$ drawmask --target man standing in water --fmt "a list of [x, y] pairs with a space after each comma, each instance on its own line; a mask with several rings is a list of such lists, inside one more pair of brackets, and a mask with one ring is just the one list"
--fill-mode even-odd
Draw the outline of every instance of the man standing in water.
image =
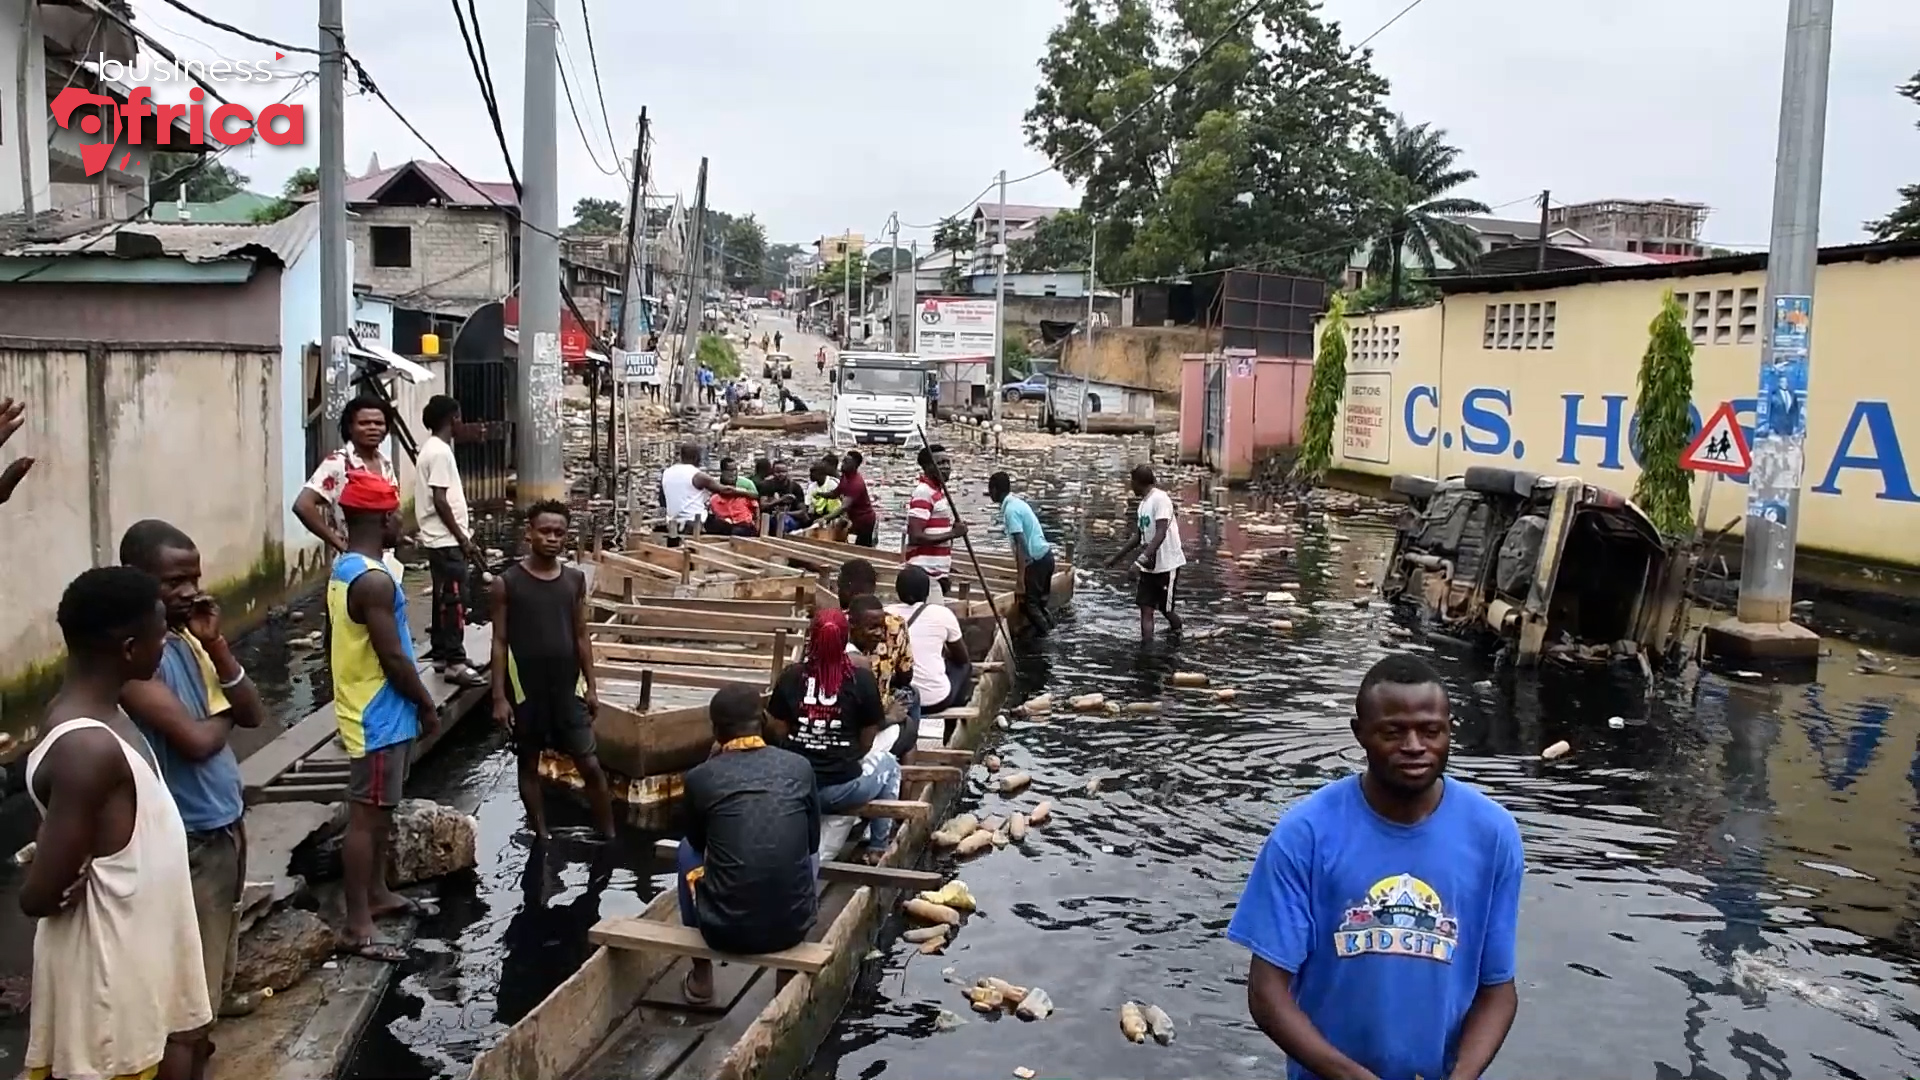
[[1137, 513], [1137, 534], [1133, 542], [1108, 564], [1115, 567], [1138, 553], [1136, 604], [1140, 612], [1141, 642], [1150, 642], [1153, 637], [1155, 612], [1165, 615], [1170, 633], [1179, 634], [1183, 622], [1173, 611], [1177, 573], [1185, 561], [1172, 499], [1158, 484], [1151, 466], [1142, 464], [1134, 467], [1131, 474], [1131, 488], [1140, 501]]
[[[143, 735], [187, 830], [188, 858], [208, 993], [216, 1014], [222, 1009], [234, 971], [246, 862], [243, 783], [229, 737], [234, 727], [257, 728], [265, 717], [259, 693], [221, 633], [219, 606], [201, 590], [201, 556], [192, 540], [166, 521], [144, 520], [130, 527], [120, 543], [120, 561], [159, 580], [168, 629], [156, 678], [127, 682], [120, 701]], [[202, 1032], [197, 1052], [202, 1061], [212, 1053], [209, 1032]]]
[[1020, 601], [1029, 623], [1037, 633], [1045, 635], [1053, 626], [1050, 609], [1050, 597], [1055, 566], [1052, 545], [1047, 541], [1038, 518], [1026, 500], [1011, 493], [1011, 474], [1000, 470], [989, 478], [988, 495], [1001, 509], [1003, 522], [1016, 562], [1021, 584]]
[[415, 740], [436, 733], [439, 723], [436, 703], [419, 676], [413, 650], [405, 590], [380, 556], [398, 542], [400, 524], [398, 487], [372, 472], [351, 472], [337, 500], [347, 529], [348, 550], [335, 559], [326, 589], [330, 630], [329, 653], [340, 739], [349, 758], [349, 814], [342, 853], [348, 951], [369, 959], [396, 963], [406, 957], [403, 947], [375, 939], [375, 918], [403, 911], [424, 915], [434, 913], [434, 906], [392, 893], [385, 881], [392, 811], [401, 799]]
[[954, 511], [946, 489], [951, 475], [951, 463], [945, 448], [938, 444], [929, 444], [919, 451], [918, 462], [922, 471], [910, 496], [905, 546], [906, 562], [921, 567], [946, 595], [951, 567], [952, 541], [966, 536], [966, 526], [954, 520]]
[[843, 510], [849, 522], [851, 539], [857, 546], [876, 547], [877, 517], [864, 475], [860, 472], [865, 458], [858, 450], [850, 450], [841, 458], [839, 488]]
[[615, 836], [615, 823], [608, 780], [597, 758], [591, 720], [598, 709], [588, 624], [586, 582], [581, 571], [560, 563], [571, 522], [566, 504], [551, 500], [536, 503], [527, 511], [527, 556], [508, 567], [491, 585], [493, 717], [512, 734], [517, 761], [519, 790], [536, 842], [547, 838], [543, 792], [538, 772], [540, 753], [550, 749], [569, 755], [582, 778], [596, 828], [604, 839]]
[[19, 894], [20, 911], [35, 920], [29, 1036], [24, 1062], [29, 1077], [196, 1080], [205, 1062], [197, 1056], [198, 1032], [212, 1022], [195, 915], [185, 830], [173, 800], [143, 750], [145, 742], [117, 704], [127, 683], [152, 678], [161, 660], [166, 629], [159, 585], [150, 575], [131, 567], [86, 570], [67, 587], [56, 613], [68, 653], [62, 686], [47, 708], [46, 733], [27, 759], [26, 786], [42, 820]]
[[1360, 683], [1352, 729], [1368, 760], [1365, 773], [1330, 783], [1286, 811], [1261, 849], [1226, 936], [1253, 951], [1247, 991], [1251, 1018], [1288, 1057], [1291, 1080], [1397, 1080], [1412, 1076], [1477, 1080], [1493, 1062], [1516, 1015], [1516, 931], [1524, 864], [1519, 830], [1512, 814], [1466, 783], [1444, 777], [1450, 737], [1449, 701], [1437, 674], [1424, 661], [1403, 652], [1380, 660]]

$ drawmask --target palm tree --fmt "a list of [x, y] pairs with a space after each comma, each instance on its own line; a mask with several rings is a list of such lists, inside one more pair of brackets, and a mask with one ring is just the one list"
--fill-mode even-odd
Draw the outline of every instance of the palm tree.
[[1437, 253], [1457, 266], [1470, 266], [1481, 252], [1473, 231], [1442, 215], [1489, 214], [1489, 207], [1477, 200], [1447, 197], [1446, 193], [1478, 177], [1476, 171], [1455, 167], [1461, 151], [1445, 142], [1446, 132], [1425, 123], [1409, 126], [1403, 116], [1395, 116], [1392, 128], [1377, 135], [1375, 152], [1389, 176], [1388, 195], [1384, 205], [1385, 234], [1372, 250], [1370, 272], [1391, 274], [1389, 305], [1401, 303], [1405, 256], [1410, 255], [1428, 275], [1434, 273]]

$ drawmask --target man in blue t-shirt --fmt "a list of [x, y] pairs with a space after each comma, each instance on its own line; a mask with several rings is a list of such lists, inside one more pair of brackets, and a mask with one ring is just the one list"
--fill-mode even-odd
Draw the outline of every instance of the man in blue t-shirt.
[[1046, 539], [1039, 520], [1027, 501], [1011, 493], [1011, 478], [1009, 473], [1000, 470], [989, 478], [988, 495], [1001, 509], [1003, 523], [1016, 561], [1021, 584], [1020, 601], [1029, 623], [1038, 633], [1045, 634], [1053, 626], [1049, 606], [1055, 563], [1052, 546]]
[[1397, 653], [1376, 663], [1361, 682], [1352, 728], [1368, 759], [1365, 773], [1330, 783], [1286, 811], [1263, 846], [1226, 935], [1252, 951], [1247, 1003], [1254, 1022], [1288, 1055], [1291, 1080], [1478, 1080], [1497, 1054], [1518, 1011], [1515, 984], [1516, 933], [1523, 859], [1518, 826], [1509, 812], [1466, 783], [1444, 778], [1451, 722], [1446, 692], [1434, 670], [1415, 656]]

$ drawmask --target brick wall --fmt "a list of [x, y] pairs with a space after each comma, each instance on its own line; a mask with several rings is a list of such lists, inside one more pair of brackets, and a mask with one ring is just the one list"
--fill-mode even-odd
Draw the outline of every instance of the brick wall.
[[[355, 253], [355, 283], [396, 299], [399, 306], [444, 310], [457, 307], [463, 314], [480, 305], [504, 297], [512, 287], [511, 257], [515, 227], [507, 211], [401, 206], [362, 206], [354, 208], [350, 223]], [[374, 228], [397, 226], [410, 228], [410, 264], [406, 267], [375, 266]]]

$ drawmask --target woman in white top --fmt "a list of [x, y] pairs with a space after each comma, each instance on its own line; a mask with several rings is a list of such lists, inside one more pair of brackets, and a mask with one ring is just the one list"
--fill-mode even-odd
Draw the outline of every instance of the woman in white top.
[[203, 1067], [211, 1046], [200, 1036], [212, 1019], [191, 888], [185, 829], [172, 797], [145, 754], [144, 741], [116, 704], [125, 683], [155, 676], [166, 631], [158, 581], [135, 568], [109, 567], [86, 571], [68, 586], [57, 614], [68, 652], [64, 682], [48, 709], [46, 734], [28, 759], [25, 782], [43, 818], [19, 900], [22, 912], [36, 919], [29, 1040], [25, 1060], [29, 1077], [99, 1080], [155, 1075], [160, 1080], [184, 1080]]

